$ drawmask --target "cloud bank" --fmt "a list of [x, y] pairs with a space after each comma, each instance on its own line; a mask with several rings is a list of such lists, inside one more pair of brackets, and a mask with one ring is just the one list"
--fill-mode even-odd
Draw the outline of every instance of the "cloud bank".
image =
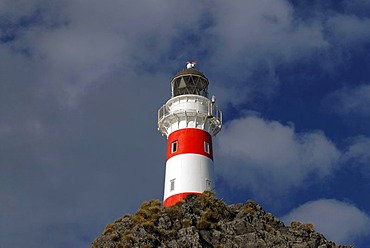
[[[240, 119], [233, 120], [227, 123], [217, 140], [218, 142], [218, 150], [223, 158], [220, 166], [223, 174], [233, 186], [242, 185], [251, 187], [257, 192], [268, 192], [278, 194], [284, 194], [285, 190], [302, 185], [311, 178], [321, 178], [329, 175], [331, 171], [335, 169], [338, 164], [341, 153], [331, 141], [320, 131], [316, 131], [304, 133], [297, 133], [292, 125], [284, 125], [276, 121], [265, 120], [255, 115], [251, 115]], [[228, 163], [224, 161], [233, 161]]]
[[350, 140], [350, 144], [344, 153], [342, 157], [343, 163], [348, 163], [355, 167], [356, 169], [360, 169], [362, 172], [364, 176], [370, 176], [370, 138], [363, 136], [357, 136], [359, 137], [355, 137]]
[[355, 86], [348, 86], [337, 90], [329, 94], [324, 100], [325, 105], [331, 110], [338, 114], [342, 115], [346, 115], [353, 114], [365, 116], [370, 116], [370, 84], [363, 84]]

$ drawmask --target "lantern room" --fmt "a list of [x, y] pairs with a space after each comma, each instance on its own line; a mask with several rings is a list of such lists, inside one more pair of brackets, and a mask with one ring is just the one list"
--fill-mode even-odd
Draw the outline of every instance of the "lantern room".
[[208, 98], [208, 83], [209, 85], [208, 79], [204, 76], [205, 75], [192, 67], [188, 68], [183, 70], [176, 74], [172, 80], [171, 84], [172, 88], [172, 97], [177, 97], [175, 96], [190, 94], [203, 96]]

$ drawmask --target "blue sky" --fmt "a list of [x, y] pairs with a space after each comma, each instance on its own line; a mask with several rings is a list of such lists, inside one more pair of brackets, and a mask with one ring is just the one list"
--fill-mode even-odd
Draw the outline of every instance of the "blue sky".
[[370, 241], [370, 201], [368, 195], [370, 187], [370, 63], [370, 2], [365, 0], [321, 1], [252, 0], [246, 1], [109, 1], [0, 0], [0, 247], [22, 247], [26, 241], [29, 247], [86, 247], [101, 233], [105, 226], [126, 213], [134, 213], [144, 200], [162, 199], [166, 143], [157, 130], [157, 110], [171, 97], [170, 81], [177, 72], [185, 67], [185, 61], [198, 61], [197, 68], [210, 79], [210, 93], [215, 95], [224, 115], [224, 129], [214, 139], [216, 194], [230, 204], [253, 199], [288, 225], [291, 220], [313, 223], [317, 231], [339, 244], [351, 244], [365, 248]]

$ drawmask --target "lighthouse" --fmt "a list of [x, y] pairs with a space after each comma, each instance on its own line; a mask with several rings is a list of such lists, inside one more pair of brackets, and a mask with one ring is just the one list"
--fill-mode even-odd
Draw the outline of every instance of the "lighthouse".
[[208, 93], [208, 88], [209, 82], [203, 73], [195, 69], [196, 62], [187, 62], [187, 67], [176, 74], [171, 81], [172, 96], [158, 111], [158, 129], [162, 135], [167, 137], [167, 149], [165, 175], [164, 190], [164, 206], [168, 207], [183, 199], [189, 194], [194, 194], [199, 195], [208, 190], [213, 190], [214, 186], [214, 175], [213, 154], [212, 137], [221, 131], [222, 123], [222, 113], [215, 103], [216, 99], [213, 95], [209, 100]]

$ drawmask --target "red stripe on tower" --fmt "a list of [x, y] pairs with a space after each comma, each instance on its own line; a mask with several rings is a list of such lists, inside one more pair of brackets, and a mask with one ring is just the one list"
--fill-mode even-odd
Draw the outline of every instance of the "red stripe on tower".
[[166, 160], [167, 160], [174, 156], [181, 154], [192, 153], [202, 155], [208, 157], [213, 161], [212, 146], [212, 138], [210, 134], [204, 130], [192, 128], [184, 128], [186, 129], [181, 129], [174, 132], [169, 135], [168, 140], [167, 156]]
[[213, 171], [213, 159], [212, 136], [214, 136], [221, 130], [222, 124], [222, 116], [221, 112], [215, 104], [215, 98], [208, 99], [208, 79], [200, 72], [194, 69], [194, 62], [184, 70], [176, 74], [171, 82], [172, 88], [172, 98], [163, 106], [158, 110], [158, 129], [162, 134], [167, 136], [168, 142], [167, 148], [166, 167], [164, 194], [164, 206], [168, 207], [183, 199], [189, 194], [195, 194], [199, 195], [206, 190], [213, 190], [214, 186]]
[[163, 206], [164, 205], [166, 207], [173, 205], [182, 200], [188, 195], [190, 194], [201, 195], [201, 193], [187, 192], [183, 193], [181, 193], [173, 195], [164, 200]]

